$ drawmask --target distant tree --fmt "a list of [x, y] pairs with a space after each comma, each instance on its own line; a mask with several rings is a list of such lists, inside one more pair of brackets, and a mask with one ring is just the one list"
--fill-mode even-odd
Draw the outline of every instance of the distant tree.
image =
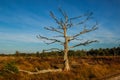
[[40, 57], [40, 53], [37, 51], [36, 53], [36, 57]]
[[104, 55], [103, 49], [101, 48], [99, 48], [98, 52], [96, 54], [100, 56]]
[[88, 51], [87, 55], [96, 56], [96, 49], [95, 51], [92, 47], [92, 49]]
[[81, 57], [83, 56], [87, 56], [87, 51], [86, 51], [82, 49], [83, 50], [78, 50], [73, 53], [73, 54], [77, 54], [75, 55]]
[[116, 55], [120, 56], [120, 47], [117, 47], [116, 50]]
[[[67, 71], [71, 70], [70, 69], [68, 57], [68, 53], [69, 49], [75, 48], [79, 46], [83, 46], [81, 45], [85, 46], [91, 43], [96, 42], [98, 41], [96, 40], [87, 40], [83, 42], [78, 43], [72, 46], [69, 46], [69, 43], [72, 41], [76, 40], [78, 41], [82, 39], [79, 39], [79, 35], [80, 37], [81, 35], [95, 30], [99, 27], [96, 26], [99, 24], [95, 23], [96, 24], [92, 25], [92, 27], [88, 29], [87, 27], [86, 29], [86, 22], [90, 20], [92, 15], [94, 14], [91, 12], [89, 12], [80, 16], [70, 18], [66, 13], [66, 12], [59, 8], [59, 12], [61, 13], [62, 17], [59, 19], [56, 17], [52, 11], [50, 11], [50, 15], [55, 21], [58, 25], [58, 27], [54, 27], [48, 26], [50, 27], [43, 27], [47, 30], [61, 34], [56, 36], [55, 36], [51, 38], [40, 35], [37, 36], [38, 39], [42, 39], [47, 41], [49, 42], [45, 44], [47, 44], [50, 45], [48, 44], [59, 43], [61, 45], [63, 45], [64, 49], [63, 48], [64, 56], [64, 69], [62, 70]], [[79, 32], [75, 34], [69, 35], [68, 34], [69, 29], [71, 29], [76, 26], [83, 26], [83, 30], [82, 30]], [[61, 49], [53, 48], [48, 50], [50, 50], [57, 49], [55, 50], [59, 50]], [[59, 39], [58, 37], [65, 39], [63, 40]]]
[[16, 51], [15, 54], [15, 56], [20, 56], [20, 52], [18, 51]]
[[114, 48], [116, 47], [112, 48], [113, 54], [113, 56], [116, 56], [116, 48]]

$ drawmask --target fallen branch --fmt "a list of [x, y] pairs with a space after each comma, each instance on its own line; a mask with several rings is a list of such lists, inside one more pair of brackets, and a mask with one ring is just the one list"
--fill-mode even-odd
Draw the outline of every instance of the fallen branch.
[[32, 74], [38, 74], [51, 72], [61, 72], [63, 70], [61, 69], [54, 69], [42, 70], [35, 72], [28, 71], [26, 70], [21, 70], [21, 69], [18, 71], [26, 73], [34, 75]]
[[5, 69], [5, 71], [7, 71], [13, 74], [14, 74], [16, 73], [8, 69]]

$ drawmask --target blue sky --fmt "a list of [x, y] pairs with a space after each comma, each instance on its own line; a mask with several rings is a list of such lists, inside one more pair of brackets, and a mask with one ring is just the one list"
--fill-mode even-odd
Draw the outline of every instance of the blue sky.
[[[118, 46], [118, 43], [120, 43], [120, 35], [119, 37], [120, 29], [120, 0], [0, 0], [0, 53], [13, 53], [17, 50], [21, 52], [32, 52], [41, 51], [44, 49], [46, 49], [54, 47], [62, 48], [62, 46], [58, 46], [57, 44], [51, 45], [48, 46], [41, 41], [36, 38], [36, 35], [41, 34], [46, 36], [50, 36], [55, 34], [53, 33], [47, 32], [42, 28], [45, 26], [54, 26], [56, 25], [52, 19], [49, 14], [49, 11], [53, 11], [54, 12], [56, 16], [60, 16], [58, 11], [58, 7], [60, 7], [68, 13], [68, 16], [72, 17], [81, 15], [88, 11], [92, 11], [94, 14], [93, 16], [94, 18], [92, 22], [90, 24], [94, 21], [96, 21], [99, 23], [98, 27], [100, 28], [99, 29], [93, 32], [85, 34], [79, 38], [85, 39], [89, 39], [91, 40], [96, 39], [100, 41], [99, 43], [94, 43], [90, 45], [86, 46], [82, 46], [75, 49], [81, 49], [102, 48], [108, 48], [116, 46]], [[78, 28], [75, 28], [71, 30], [73, 33], [78, 31], [79, 32]], [[76, 42], [75, 42], [73, 43], [78, 43]]]

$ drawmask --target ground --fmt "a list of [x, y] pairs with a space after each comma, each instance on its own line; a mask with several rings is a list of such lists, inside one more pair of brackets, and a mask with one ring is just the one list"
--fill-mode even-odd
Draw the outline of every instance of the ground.
[[15, 66], [19, 69], [21, 69], [29, 71], [36, 72], [37, 70], [54, 69], [63, 68], [63, 60], [62, 56], [44, 57], [31, 57], [33, 56], [26, 57], [16, 56], [18, 57], [12, 56], [0, 56], [0, 80], [95, 80], [102, 79], [107, 77], [107, 75], [111, 75], [111, 74], [120, 72], [120, 58], [118, 55], [117, 57], [113, 56], [108, 56], [90, 57], [69, 57], [71, 69], [71, 71], [67, 72], [60, 72], [46, 73], [34, 75], [31, 75], [26, 73], [20, 72], [16, 73], [4, 72], [4, 68], [7, 63], [14, 63]]

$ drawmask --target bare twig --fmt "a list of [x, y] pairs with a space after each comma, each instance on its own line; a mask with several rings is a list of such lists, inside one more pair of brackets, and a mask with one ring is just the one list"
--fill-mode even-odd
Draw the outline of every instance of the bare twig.
[[[69, 23], [67, 24], [67, 28], [71, 28], [71, 27], [83, 24], [88, 21], [91, 17], [93, 13], [91, 11], [90, 13], [79, 16], [68, 19]], [[72, 21], [83, 17], [86, 17], [84, 20], [79, 22], [75, 24], [74, 22], [74, 25]]]
[[62, 32], [56, 28], [52, 27], [43, 27], [47, 30], [53, 31], [63, 34], [63, 32]]
[[73, 39], [81, 35], [82, 34], [84, 34], [95, 30], [99, 28], [95, 26], [97, 26], [97, 24], [96, 24], [90, 29], [85, 29], [84, 27], [83, 31], [79, 32], [79, 33], [74, 35], [73, 37], [72, 35]]
[[58, 42], [58, 43], [63, 44], [63, 42], [59, 40], [46, 37], [39, 35], [37, 37], [38, 39], [42, 39], [50, 41], [53, 41], [49, 43], [46, 44], [50, 44]]
[[69, 21], [81, 18], [82, 17], [84, 16], [82, 15], [79, 16], [70, 18]]
[[81, 39], [74, 37], [75, 38], [71, 37], [69, 41], [77, 40], [78, 41], [79, 40], [80, 41], [84, 39]]
[[68, 16], [65, 11], [63, 11], [60, 7], [59, 9], [60, 13], [64, 16], [65, 21], [65, 25], [68, 21]]
[[52, 11], [50, 11], [50, 16], [55, 20], [57, 24], [59, 24], [61, 28], [63, 27], [63, 23], [57, 19], [55, 15], [54, 15]]
[[80, 43], [70, 47], [70, 48], [74, 48], [82, 45], [85, 46], [89, 44], [94, 42], [98, 42], [98, 40], [94, 40], [92, 41], [88, 40], [82, 43]]

